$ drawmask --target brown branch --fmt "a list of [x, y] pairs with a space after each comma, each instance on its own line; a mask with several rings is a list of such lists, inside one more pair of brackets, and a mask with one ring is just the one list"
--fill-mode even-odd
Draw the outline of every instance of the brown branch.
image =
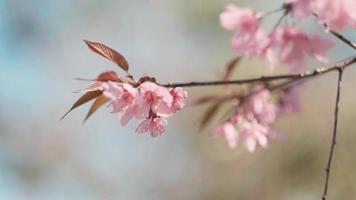
[[[339, 33], [335, 31], [331, 30], [329, 30], [327, 25], [325, 22], [323, 25], [326, 30], [327, 31], [329, 32], [337, 38], [343, 42], [347, 45], [354, 49], [356, 49], [356, 44], [352, 42], [350, 42], [352, 41], [348, 39]], [[314, 13], [313, 14], [317, 19], [318, 15], [319, 14]]]
[[208, 86], [231, 85], [238, 85], [254, 83], [259, 82], [268, 82], [272, 81], [289, 79], [290, 80], [297, 79], [297, 80], [309, 78], [317, 76], [333, 71], [338, 70], [342, 70], [354, 63], [356, 63], [356, 56], [353, 56], [352, 58], [346, 59], [331, 66], [316, 68], [317, 69], [311, 71], [307, 71], [303, 73], [297, 74], [290, 74], [271, 76], [264, 76], [257, 78], [246, 79], [234, 80], [220, 81], [222, 80], [214, 81], [192, 82], [176, 83], [160, 84], [161, 86], [168, 87], [189, 87]]
[[329, 179], [331, 167], [333, 157], [336, 143], [337, 130], [338, 122], [339, 102], [340, 102], [341, 83], [342, 81], [343, 69], [339, 69], [338, 72], [339, 72], [338, 75], [337, 90], [335, 107], [334, 114], [334, 118], [333, 131], [332, 140], [330, 148], [329, 156], [326, 167], [325, 172], [326, 170], [326, 175], [324, 189], [322, 200], [325, 200], [327, 196], [329, 181]]
[[344, 37], [344, 36], [339, 33], [332, 30], [329, 31], [329, 32], [343, 42], [352, 48], [356, 50], [356, 44], [352, 42], [348, 39]]

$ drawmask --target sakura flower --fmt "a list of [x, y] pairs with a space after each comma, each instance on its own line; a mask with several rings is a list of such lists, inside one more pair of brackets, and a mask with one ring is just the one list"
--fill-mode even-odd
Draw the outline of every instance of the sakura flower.
[[256, 92], [255, 94], [250, 97], [249, 101], [248, 101], [251, 107], [252, 108], [249, 108], [258, 122], [262, 124], [270, 124], [274, 122], [276, 118], [276, 108], [275, 104], [271, 102], [271, 96], [270, 91], [265, 88], [262, 86], [257, 86], [252, 90]]
[[318, 18], [321, 23], [325, 23], [329, 29], [336, 31], [347, 28], [356, 28], [356, 1], [354, 0], [315, 0], [314, 4], [316, 15], [317, 13]]
[[241, 8], [231, 4], [227, 6], [224, 12], [220, 16], [220, 23], [223, 28], [230, 30], [235, 31], [232, 41], [232, 45], [235, 50], [238, 54], [246, 55], [252, 57], [256, 56], [265, 59], [267, 59], [272, 67], [274, 63], [274, 55], [272, 50], [270, 47], [271, 42], [270, 38], [266, 35], [260, 24], [262, 14], [254, 12], [253, 10], [246, 8]]
[[137, 126], [136, 132], [140, 133], [144, 133], [148, 132], [152, 137], [156, 137], [160, 135], [166, 130], [167, 120], [159, 117], [151, 117], [148, 119], [146, 119]]
[[228, 30], [234, 30], [244, 32], [256, 32], [259, 28], [260, 14], [255, 13], [254, 11], [248, 8], [241, 8], [236, 6], [232, 4], [231, 4], [226, 7], [226, 8], [224, 12], [220, 15], [220, 23], [222, 27]]
[[312, 6], [313, 0], [290, 0], [286, 3], [290, 6], [293, 17], [297, 18], [298, 19], [303, 19], [307, 17], [312, 14], [313, 10], [313, 4]]
[[182, 90], [184, 89], [179, 87], [177, 88], [171, 89], [171, 91], [170, 92], [173, 98], [172, 106], [171, 108], [173, 112], [175, 112], [179, 110], [183, 109], [184, 105], [184, 102], [188, 95], [186, 91]]
[[322, 62], [327, 62], [327, 51], [333, 46], [333, 42], [328, 40], [323, 39], [316, 35], [308, 35], [297, 28], [284, 26], [285, 27], [280, 27], [275, 31], [274, 38], [274, 42], [275, 46], [280, 49], [280, 58], [281, 62], [290, 66], [293, 71], [299, 72], [305, 68], [306, 64], [305, 60], [306, 54]]
[[126, 108], [134, 103], [134, 100], [137, 93], [137, 89], [133, 88], [130, 84], [123, 83], [122, 85], [117, 85], [119, 84], [114, 82], [108, 81], [110, 82], [105, 83], [103, 87], [104, 87], [104, 91], [103, 94], [112, 101], [110, 101], [110, 102], [113, 107], [113, 113], [121, 112], [125, 110]]
[[216, 135], [220, 135], [222, 134], [225, 138], [228, 145], [231, 149], [234, 149], [237, 145], [238, 134], [232, 123], [227, 122], [220, 125], [213, 130], [213, 134]]
[[254, 119], [249, 119], [241, 117], [238, 121], [239, 130], [242, 138], [246, 147], [248, 151], [252, 153], [255, 151], [257, 145], [258, 143], [261, 147], [266, 148], [268, 143], [267, 137], [269, 133], [270, 128], [259, 123]]
[[244, 100], [244, 103], [238, 107], [236, 112], [234, 116], [230, 117], [228, 121], [216, 127], [212, 132], [216, 135], [220, 135], [224, 136], [230, 148], [235, 148], [237, 145], [237, 137], [241, 138], [242, 141], [249, 152], [254, 152], [258, 144], [259, 145], [264, 148], [266, 148], [268, 143], [268, 138], [273, 136], [275, 132], [272, 130], [272, 126], [276, 119], [276, 107], [272, 101], [270, 91], [261, 85], [258, 85], [252, 90], [254, 94]]
[[290, 113], [298, 112], [300, 109], [299, 93], [301, 86], [300, 84], [296, 84], [298, 85], [293, 85], [282, 90], [282, 93], [278, 103], [278, 115], [280, 115]]
[[172, 114], [170, 107], [171, 107], [173, 100], [173, 98], [171, 94], [167, 88], [158, 85], [152, 82], [147, 81], [147, 82], [142, 83], [139, 88], [139, 95], [136, 104], [135, 113], [135, 117], [137, 118], [141, 118], [148, 117], [151, 111], [159, 116], [167, 117]]

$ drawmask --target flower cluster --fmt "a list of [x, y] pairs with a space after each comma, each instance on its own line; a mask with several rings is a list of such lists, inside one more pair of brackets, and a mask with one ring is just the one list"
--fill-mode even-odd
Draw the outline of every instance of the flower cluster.
[[[293, 72], [299, 72], [304, 70], [306, 57], [309, 56], [319, 61], [323, 62], [327, 62], [327, 51], [333, 46], [333, 42], [322, 38], [314, 34], [308, 34], [296, 27], [290, 26], [286, 24], [278, 24], [268, 35], [261, 25], [261, 20], [264, 15], [262, 13], [258, 13], [248, 8], [241, 8], [234, 5], [228, 5], [225, 10], [220, 16], [220, 23], [224, 29], [235, 31], [232, 41], [232, 46], [238, 54], [265, 59], [269, 62], [270, 66], [273, 68], [276, 62], [276, 55], [277, 53], [280, 62], [289, 66]], [[301, 5], [304, 1], [296, 1], [291, 3], [287, 9], [298, 10]], [[298, 13], [298, 16], [303, 14]]]
[[160, 86], [155, 83], [148, 81], [142, 83], [137, 87], [132, 86], [131, 84], [108, 81], [108, 82], [101, 83], [99, 89], [103, 91], [103, 95], [108, 98], [110, 102], [109, 104], [113, 109], [112, 113], [119, 113], [121, 117], [120, 121], [122, 125], [126, 125], [132, 118], [141, 119], [145, 119], [138, 126], [136, 130], [139, 133], [149, 133], [153, 138], [161, 134], [166, 130], [167, 120], [168, 117], [180, 110], [184, 107], [184, 102], [187, 97], [187, 92], [180, 88], [176, 88], [170, 89]]
[[243, 100], [242, 104], [237, 107], [234, 115], [230, 117], [228, 121], [216, 127], [213, 131], [214, 135], [223, 135], [225, 138], [230, 148], [234, 148], [237, 146], [237, 142], [238, 138], [241, 138], [246, 147], [249, 152], [254, 152], [257, 144], [263, 147], [267, 147], [267, 138], [272, 136], [274, 132], [271, 128], [271, 125], [276, 121], [277, 108], [271, 100], [271, 96], [270, 91], [262, 86], [256, 86], [253, 90], [253, 94], [249, 97]]
[[[265, 31], [262, 24], [262, 19], [272, 13], [260, 13], [248, 8], [239, 7], [232, 4], [227, 6], [220, 16], [220, 23], [223, 28], [235, 32], [231, 42], [233, 48], [237, 54], [267, 60], [272, 70], [277, 62], [287, 65], [294, 72], [300, 72], [304, 70], [306, 66], [306, 61], [308, 57], [312, 58], [321, 62], [328, 62], [328, 51], [333, 47], [334, 43], [315, 34], [310, 34], [295, 26], [295, 23], [289, 25], [287, 20], [283, 21], [288, 13], [296, 20], [300, 20], [305, 19], [310, 16], [314, 16], [318, 22], [325, 26], [329, 30], [337, 31], [348, 28], [356, 28], [356, 0], [288, 0], [282, 7], [283, 12], [282, 17], [270, 32]], [[300, 107], [298, 96], [300, 85], [298, 84], [280, 90], [277, 101], [273, 101], [270, 92], [267, 88], [260, 85], [251, 90], [251, 94], [243, 98], [242, 102], [237, 106], [235, 114], [222, 124], [217, 126], [214, 130], [215, 135], [223, 135], [227, 141], [230, 148], [235, 148], [239, 137], [242, 140], [249, 152], [254, 152], [257, 144], [263, 147], [267, 146], [268, 138], [274, 135], [273, 125], [277, 118], [284, 114], [299, 111]]]
[[223, 136], [227, 142], [229, 147], [233, 149], [236, 148], [239, 137], [240, 138], [249, 152], [254, 152], [258, 143], [262, 148], [266, 148], [268, 143], [268, 138], [275, 137], [277, 132], [272, 128], [277, 118], [282, 114], [284, 114], [298, 111], [299, 107], [298, 95], [294, 92], [298, 91], [299, 85], [294, 85], [282, 90], [278, 103], [275, 103], [272, 98], [271, 93], [264, 85], [257, 85], [252, 90], [250, 96], [242, 100], [242, 103], [236, 107], [236, 111], [234, 115], [230, 117], [227, 121], [217, 126], [213, 131], [213, 135], [218, 136]]
[[290, 4], [293, 16], [298, 19], [303, 19], [313, 14], [315, 14], [319, 22], [326, 25], [328, 29], [336, 31], [349, 28], [356, 28], [356, 15], [355, 11], [356, 7], [356, 0], [290, 0], [288, 3]]

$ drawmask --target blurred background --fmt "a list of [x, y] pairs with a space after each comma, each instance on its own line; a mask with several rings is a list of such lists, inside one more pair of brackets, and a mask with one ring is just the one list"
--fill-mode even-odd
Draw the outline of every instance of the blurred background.
[[[172, 82], [208, 80], [216, 79], [221, 76], [224, 64], [233, 57], [234, 53], [230, 46], [231, 33], [223, 30], [218, 23], [219, 14], [229, 2], [244, 6], [250, 6], [259, 11], [270, 11], [280, 6], [283, 1], [171, 0], [105, 0], [67, 0], [55, 1], [33, 0], [0, 0], [0, 200], [66, 200], [70, 199], [101, 200], [121, 199], [130, 200], [184, 199], [225, 200], [288, 199], [293, 200], [320, 199], [324, 183], [324, 170], [330, 144], [336, 84], [336, 74], [329, 74], [307, 83], [301, 94], [303, 112], [278, 120], [277, 129], [284, 133], [282, 138], [272, 141], [266, 150], [259, 149], [251, 155], [242, 147], [230, 151], [222, 138], [212, 139], [209, 135], [209, 129], [200, 132], [197, 124], [205, 107], [188, 108], [170, 118], [167, 132], [154, 140], [147, 135], [138, 135], [134, 131], [138, 121], [133, 121], [126, 127], [121, 127], [117, 116], [110, 114], [108, 109], [103, 108], [82, 126], [82, 121], [88, 109], [88, 104], [76, 110], [60, 123], [59, 118], [79, 96], [71, 92], [87, 87], [88, 83], [73, 80], [78, 77], [93, 78], [103, 71], [114, 70], [121, 72], [119, 68], [88, 50], [82, 39], [102, 42], [114, 48], [127, 57], [133, 73], [137, 77], [148, 75], [154, 76], [161, 82]], [[351, 199], [356, 196], [356, 143], [355, 122], [356, 116], [355, 67], [350, 68], [345, 74], [342, 93], [339, 133], [329, 192], [330, 199]], [[266, 62], [244, 59], [235, 74], [235, 78], [246, 78], [270, 74]], [[334, 62], [355, 53], [346, 46], [336, 40], [336, 46], [331, 53], [330, 60]], [[189, 102], [204, 94], [221, 93], [221, 87], [189, 89]], [[311, 19], [299, 24], [315, 33], [323, 33], [323, 29]], [[281, 13], [272, 16], [265, 21], [266, 26], [273, 25]], [[356, 42], [356, 30], [343, 33]], [[284, 72], [285, 66], [279, 66], [277, 72]], [[310, 66], [317, 66], [321, 64], [311, 62]], [[334, 39], [325, 34], [325, 38]]]

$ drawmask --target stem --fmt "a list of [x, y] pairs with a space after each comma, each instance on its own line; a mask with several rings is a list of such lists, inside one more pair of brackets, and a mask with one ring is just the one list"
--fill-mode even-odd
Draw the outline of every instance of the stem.
[[190, 87], [207, 86], [230, 85], [237, 85], [248, 84], [258, 82], [268, 82], [278, 80], [283, 80], [288, 79], [292, 80], [295, 79], [297, 80], [309, 78], [317, 76], [336, 70], [344, 69], [351, 65], [351, 64], [356, 63], [356, 56], [353, 56], [352, 58], [346, 59], [331, 66], [327, 67], [321, 67], [311, 71], [307, 71], [299, 74], [290, 74], [271, 76], [264, 76], [257, 78], [246, 79], [234, 80], [220, 81], [222, 80], [214, 81], [191, 82], [176, 83], [160, 84], [161, 86], [168, 87]]
[[326, 170], [326, 175], [324, 189], [322, 200], [326, 200], [328, 189], [330, 172], [331, 168], [332, 161], [334, 153], [336, 142], [337, 131], [338, 121], [339, 104], [340, 100], [341, 85], [343, 72], [343, 69], [339, 69], [338, 71], [338, 75], [337, 90], [335, 107], [334, 114], [334, 120], [333, 131], [332, 140], [330, 148], [329, 156], [326, 167], [325, 172]]
[[344, 37], [344, 36], [339, 33], [332, 30], [329, 31], [329, 32], [336, 37], [352, 48], [356, 50], [356, 44], [355, 44], [348, 39]]

